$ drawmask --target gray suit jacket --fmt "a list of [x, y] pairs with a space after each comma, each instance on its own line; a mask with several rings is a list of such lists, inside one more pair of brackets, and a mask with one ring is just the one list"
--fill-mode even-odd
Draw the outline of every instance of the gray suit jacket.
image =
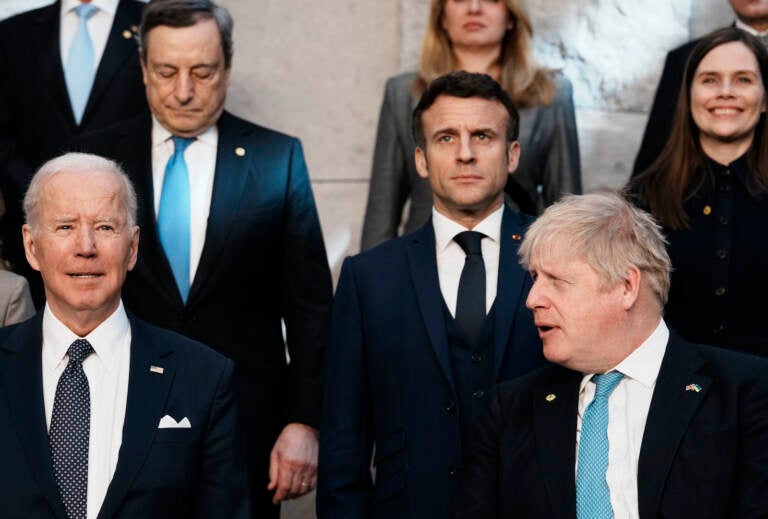
[[34, 315], [35, 310], [31, 296], [28, 282], [25, 277], [12, 272], [0, 269], [0, 326], [5, 326], [25, 320]]
[[[410, 72], [390, 78], [387, 82], [379, 119], [368, 199], [362, 235], [362, 249], [366, 250], [398, 234], [406, 201], [410, 200], [408, 215], [404, 225], [404, 232], [409, 232], [423, 225], [429, 217], [432, 205], [432, 195], [428, 181], [418, 176], [415, 165], [414, 153], [415, 145], [411, 132], [411, 114], [418, 100], [414, 98], [410, 88], [417, 74]], [[535, 206], [538, 212], [559, 198], [562, 193], [581, 193], [581, 179], [579, 151], [571, 82], [562, 75], [556, 74], [552, 77], [558, 89], [550, 106], [537, 106], [520, 110], [520, 136], [521, 154], [520, 163], [513, 177], [519, 192], [527, 196], [528, 205]], [[508, 198], [514, 208], [525, 209], [517, 204]]]

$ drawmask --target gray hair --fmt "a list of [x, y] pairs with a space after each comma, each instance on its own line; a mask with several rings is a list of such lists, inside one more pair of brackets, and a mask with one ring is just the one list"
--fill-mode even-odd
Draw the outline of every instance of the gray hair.
[[35, 229], [38, 222], [42, 190], [46, 182], [57, 173], [64, 171], [78, 171], [83, 172], [100, 171], [113, 173], [119, 180], [122, 186], [121, 192], [126, 213], [126, 220], [129, 227], [135, 227], [137, 219], [137, 196], [132, 183], [129, 178], [117, 163], [109, 159], [96, 155], [84, 153], [67, 153], [48, 161], [40, 167], [33, 177], [24, 197], [23, 204], [25, 222]]
[[644, 277], [662, 305], [666, 304], [670, 283], [671, 263], [666, 248], [666, 242], [660, 226], [649, 213], [634, 206], [614, 191], [601, 191], [583, 195], [567, 195], [547, 209], [529, 228], [519, 250], [520, 262], [526, 269], [530, 269], [533, 256], [544, 254], [546, 249], [564, 251], [587, 262], [597, 273], [606, 287], [615, 285], [625, 279], [628, 270], [634, 266], [644, 273]]
[[138, 33], [139, 50], [142, 61], [146, 64], [147, 35], [154, 28], [160, 26], [166, 26], [179, 28], [192, 26], [202, 19], [213, 19], [216, 23], [220, 36], [225, 68], [230, 68], [234, 49], [232, 36], [233, 30], [233, 19], [227, 9], [209, 0], [152, 0], [144, 7]]

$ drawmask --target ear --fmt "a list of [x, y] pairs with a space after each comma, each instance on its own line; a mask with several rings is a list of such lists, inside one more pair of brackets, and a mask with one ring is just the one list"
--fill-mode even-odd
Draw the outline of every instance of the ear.
[[134, 226], [132, 233], [131, 241], [129, 249], [129, 254], [127, 266], [127, 271], [132, 271], [137, 261], [140, 230], [139, 226]]
[[416, 168], [418, 173], [421, 178], [427, 179], [429, 175], [428, 174], [428, 167], [426, 155], [424, 151], [421, 147], [416, 147], [415, 152], [415, 158]]
[[515, 172], [517, 168], [519, 163], [520, 151], [520, 146], [518, 141], [514, 141], [509, 144], [507, 152], [508, 156], [507, 158], [508, 162], [508, 173], [511, 174]]
[[36, 246], [33, 233], [31, 227], [27, 224], [23, 224], [22, 229], [23, 241], [26, 259], [32, 268], [37, 271], [40, 271], [40, 267], [36, 255]]
[[636, 266], [632, 266], [623, 281], [622, 288], [622, 306], [624, 310], [630, 310], [635, 304], [638, 298], [642, 279], [642, 275], [640, 271]]

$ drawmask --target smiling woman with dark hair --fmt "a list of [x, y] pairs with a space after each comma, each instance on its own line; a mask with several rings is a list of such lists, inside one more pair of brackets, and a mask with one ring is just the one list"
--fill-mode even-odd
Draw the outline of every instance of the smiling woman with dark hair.
[[687, 340], [729, 347], [763, 355], [768, 354], [768, 320], [762, 317], [763, 299], [768, 290], [764, 267], [768, 264], [768, 242], [761, 238], [768, 226], [768, 132], [766, 126], [766, 85], [768, 81], [768, 56], [761, 40], [739, 29], [730, 27], [715, 31], [700, 41], [692, 52], [685, 71], [683, 87], [678, 99], [671, 136], [660, 157], [628, 186], [630, 194], [665, 226], [673, 269], [671, 289], [665, 319]]

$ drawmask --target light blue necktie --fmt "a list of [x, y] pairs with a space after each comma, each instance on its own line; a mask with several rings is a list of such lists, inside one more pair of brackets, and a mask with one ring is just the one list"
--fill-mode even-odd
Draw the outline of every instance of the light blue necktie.
[[187, 147], [194, 139], [184, 138], [173, 136], [174, 152], [167, 164], [164, 177], [158, 214], [158, 230], [159, 238], [171, 266], [175, 280], [183, 301], [186, 303], [190, 285], [190, 189], [188, 168], [184, 158], [184, 152]]
[[613, 519], [613, 511], [610, 499], [610, 493], [606, 480], [606, 472], [608, 465], [609, 444], [607, 434], [609, 419], [608, 398], [623, 377], [621, 373], [614, 371], [605, 374], [593, 376], [592, 380], [596, 385], [595, 396], [584, 412], [579, 443], [576, 490], [577, 518], [582, 519]]
[[75, 37], [70, 47], [65, 68], [65, 79], [76, 123], [80, 124], [90, 93], [95, 78], [94, 55], [93, 43], [87, 27], [88, 21], [99, 9], [89, 3], [82, 3], [76, 7], [75, 11], [79, 18], [79, 23]]

